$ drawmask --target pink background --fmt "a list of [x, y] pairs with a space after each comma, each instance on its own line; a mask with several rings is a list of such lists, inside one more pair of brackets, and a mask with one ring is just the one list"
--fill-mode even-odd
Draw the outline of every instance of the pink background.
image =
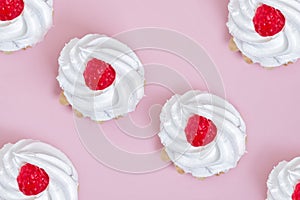
[[[164, 199], [195, 199], [211, 200], [220, 199], [241, 200], [266, 199], [266, 179], [273, 166], [283, 159], [290, 159], [299, 155], [299, 141], [300, 137], [298, 130], [300, 107], [300, 97], [298, 93], [300, 68], [298, 63], [273, 70], [267, 70], [255, 65], [249, 65], [243, 62], [240, 54], [230, 52], [227, 47], [228, 41], [230, 37], [225, 24], [227, 20], [227, 0], [216, 0], [204, 1], [199, 0], [181, 1], [167, 0], [161, 1], [157, 0], [147, 1], [129, 0], [125, 1], [113, 0], [75, 0], [71, 1], [55, 1], [54, 27], [50, 30], [44, 41], [33, 48], [10, 55], [0, 54], [0, 89], [1, 93], [0, 102], [0, 146], [8, 142], [14, 142], [23, 138], [29, 138], [38, 139], [49, 143], [59, 148], [69, 156], [78, 170], [80, 181], [79, 199]], [[88, 33], [102, 33], [111, 35], [141, 27], [160, 27], [176, 30], [192, 38], [203, 46], [216, 65], [223, 80], [227, 99], [238, 108], [247, 124], [248, 143], [247, 147], [248, 153], [242, 159], [237, 168], [222, 176], [199, 181], [188, 175], [180, 175], [175, 171], [173, 165], [156, 172], [139, 175], [123, 173], [113, 170], [97, 162], [82, 146], [75, 128], [74, 120], [70, 108], [61, 106], [58, 102], [58, 97], [60, 90], [55, 79], [58, 67], [57, 60], [60, 51], [66, 42], [75, 37], [80, 37]], [[112, 142], [129, 151], [138, 152], [147, 152], [161, 147], [156, 136], [148, 141], [129, 138], [121, 132], [114, 128], [111, 121], [104, 125]], [[170, 66], [191, 77], [191, 83], [195, 89], [205, 89], [205, 85], [193, 78], [192, 69], [186, 64], [171, 56], [149, 51], [149, 52], [138, 52], [143, 63], [156, 62]], [[148, 105], [155, 103], [163, 104], [166, 99], [170, 97], [172, 93], [149, 87], [146, 90], [147, 97], [142, 105], [133, 116], [140, 124], [149, 123], [149, 119], [143, 116], [148, 113]], [[156, 95], [155, 90], [159, 91], [162, 95]]]

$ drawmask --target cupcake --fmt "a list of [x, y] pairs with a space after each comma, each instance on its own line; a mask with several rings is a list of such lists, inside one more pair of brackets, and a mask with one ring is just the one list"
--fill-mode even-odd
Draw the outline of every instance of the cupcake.
[[194, 90], [196, 91], [189, 91], [182, 95], [174, 95], [163, 107], [160, 116], [161, 122], [159, 136], [164, 148], [162, 155], [164, 160], [171, 159], [179, 173], [188, 173], [197, 178], [201, 179], [215, 175], [219, 175], [228, 171], [236, 166], [241, 157], [245, 153], [246, 133], [246, 127], [244, 122], [238, 111], [229, 103], [223, 99], [212, 94]]
[[6, 144], [0, 151], [0, 199], [5, 200], [22, 200], [26, 199], [47, 200], [78, 200], [78, 176], [76, 170], [70, 160], [66, 156], [66, 155], [59, 150], [47, 144], [37, 141], [27, 139], [25, 140], [21, 140], [14, 144]]
[[287, 1], [283, 0], [255, 0], [251, 1], [247, 0], [230, 0], [228, 7], [229, 11], [229, 17], [227, 25], [232, 38], [230, 40], [229, 46], [231, 50], [241, 52], [246, 62], [251, 63], [258, 63], [262, 66], [267, 67], [276, 67], [293, 63], [300, 57], [300, 22], [299, 18], [300, 14], [300, 0], [294, 0]]
[[53, 4], [53, 0], [1, 0], [0, 3], [0, 51], [7, 52], [11, 52], [30, 47], [41, 41], [52, 26]]
[[71, 105], [73, 109], [78, 116], [88, 117], [95, 121], [101, 122], [122, 116], [130, 112], [134, 111], [137, 105], [144, 95], [144, 69], [137, 55], [126, 45], [117, 40], [104, 35], [94, 34], [89, 34], [80, 39], [76, 38], [71, 40], [63, 49], [60, 54], [59, 60], [59, 73], [57, 79], [62, 90], [60, 97], [60, 102], [64, 105]]
[[267, 196], [267, 200], [300, 200], [300, 157], [298, 157], [288, 162], [284, 161], [281, 162], [273, 169], [268, 178], [267, 185], [268, 189]]

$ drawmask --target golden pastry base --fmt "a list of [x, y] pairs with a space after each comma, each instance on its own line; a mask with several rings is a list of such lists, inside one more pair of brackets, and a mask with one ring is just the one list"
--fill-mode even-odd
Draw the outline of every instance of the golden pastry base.
[[[163, 150], [161, 152], [161, 159], [166, 162], [167, 162], [171, 161], [166, 151], [165, 152], [165, 148], [163, 148]], [[180, 174], [186, 174], [186, 172], [182, 169], [174, 164], [176, 171]], [[193, 177], [195, 178], [202, 181], [206, 179], [206, 177]], [[223, 172], [221, 172], [215, 175], [216, 176], [220, 176], [225, 173]]]
[[[231, 37], [231, 40], [230, 38], [228, 46], [231, 51], [236, 52], [240, 52], [240, 51], [235, 43], [233, 39], [233, 37]], [[251, 64], [253, 64], [253, 61], [249, 58], [243, 54], [242, 55], [243, 59], [246, 63]], [[285, 66], [289, 66], [287, 65], [293, 64], [293, 62], [289, 62], [285, 64], [283, 65]], [[267, 69], [273, 69], [276, 67], [269, 67], [261, 66]]]
[[[60, 104], [62, 104], [64, 106], [69, 106], [70, 104], [64, 94], [64, 92], [63, 90], [60, 94], [59, 99]], [[74, 114], [78, 117], [81, 118], [85, 117], [84, 116], [82, 113], [75, 109], [73, 109]], [[105, 122], [103, 121], [94, 121], [99, 124], [103, 124]], [[117, 120], [118, 119], [122, 118], [124, 116], [119, 116], [115, 118], [113, 118]]]

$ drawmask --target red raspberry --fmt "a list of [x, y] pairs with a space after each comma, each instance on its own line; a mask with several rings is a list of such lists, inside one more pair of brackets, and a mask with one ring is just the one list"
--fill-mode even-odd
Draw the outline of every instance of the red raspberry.
[[85, 81], [86, 85], [92, 90], [102, 90], [110, 86], [114, 81], [116, 77], [116, 73], [112, 66], [109, 64], [103, 61], [94, 58], [88, 62], [85, 70], [83, 74]]
[[0, 21], [7, 21], [12, 20], [16, 18], [23, 12], [24, 8], [24, 1], [22, 0], [0, 0]]
[[295, 188], [294, 192], [292, 196], [292, 200], [300, 200], [300, 183], [298, 183]]
[[265, 4], [263, 4], [257, 8], [253, 21], [256, 32], [260, 35], [264, 37], [268, 36], [272, 36], [280, 32], [283, 28], [285, 24], [285, 18], [284, 16], [279, 10]]
[[216, 136], [217, 132], [217, 128], [216, 127], [212, 121], [204, 117], [197, 115], [193, 115], [193, 116], [189, 118], [187, 125], [185, 129], [185, 132], [187, 140], [191, 145], [195, 147], [204, 146], [212, 142]]
[[19, 186], [19, 190], [25, 195], [29, 196], [34, 195], [36, 195], [42, 192], [48, 187], [49, 181], [49, 177], [47, 173], [42, 169], [34, 165], [27, 163], [21, 167], [17, 180]]

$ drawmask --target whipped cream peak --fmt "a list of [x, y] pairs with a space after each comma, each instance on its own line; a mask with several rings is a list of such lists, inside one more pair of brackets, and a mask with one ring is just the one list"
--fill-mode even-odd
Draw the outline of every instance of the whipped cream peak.
[[9, 52], [15, 51], [29, 47], [41, 41], [44, 37], [52, 25], [53, 11], [53, 0], [24, 0], [24, 9], [21, 15], [14, 19], [9, 21], [0, 21], [0, 51]]
[[[22, 200], [28, 199], [44, 200], [59, 199], [78, 200], [78, 176], [76, 170], [70, 160], [59, 150], [48, 144], [33, 140], [25, 139], [26, 140], [21, 140], [14, 144], [6, 144], [0, 151], [0, 173], [1, 177], [0, 182], [0, 199], [11, 200]], [[21, 167], [28, 163], [43, 169], [49, 175], [50, 181], [48, 187], [44, 191], [37, 195], [29, 196], [24, 195], [19, 189], [17, 179]]]
[[[254, 63], [258, 63], [265, 67], [276, 67], [291, 62], [295, 62], [300, 56], [300, 20], [298, 16], [300, 15], [300, 0], [284, 1], [286, 0], [230, 0], [228, 7], [229, 13], [227, 26], [238, 48], [243, 54], [251, 59]], [[265, 4], [279, 10], [285, 18], [285, 25], [281, 31], [273, 36], [264, 37], [258, 34], [255, 30], [253, 20], [257, 8], [263, 4]]]
[[281, 162], [273, 169], [268, 178], [267, 184], [268, 190], [267, 196], [267, 200], [275, 200], [292, 199], [292, 196], [294, 192], [296, 185], [300, 183], [300, 157], [297, 157], [292, 160], [288, 162], [289, 161], [283, 161]]
[[[98, 121], [104, 121], [119, 117], [130, 112], [134, 111], [138, 103], [144, 97], [144, 69], [136, 54], [126, 45], [117, 40], [104, 35], [94, 34], [89, 34], [80, 39], [74, 38], [62, 49], [59, 59], [59, 74], [57, 78], [66, 98], [73, 108], [82, 113], [85, 117], [89, 117], [93, 120]], [[93, 91], [87, 86], [83, 75], [87, 64], [92, 58], [95, 58], [111, 65], [115, 71], [116, 75], [114, 82], [108, 87], [103, 90]]]
[[[160, 117], [161, 122], [159, 136], [163, 145], [167, 153], [174, 164], [182, 169], [187, 173], [191, 173], [194, 177], [208, 177], [222, 172], [226, 172], [230, 169], [235, 167], [243, 154], [245, 153], [246, 127], [242, 118], [238, 112], [230, 103], [219, 97], [209, 93], [193, 90], [194, 91], [189, 91], [182, 95], [175, 95], [163, 106]], [[187, 140], [184, 130], [186, 127], [188, 119], [195, 114], [202, 116], [212, 121], [217, 129], [216, 138], [210, 143], [204, 146], [196, 147], [192, 146]]]

